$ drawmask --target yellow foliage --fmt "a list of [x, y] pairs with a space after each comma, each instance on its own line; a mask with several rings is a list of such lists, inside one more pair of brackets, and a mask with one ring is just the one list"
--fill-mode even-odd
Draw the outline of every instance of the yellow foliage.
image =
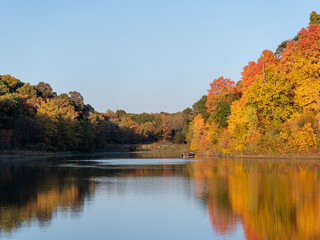
[[248, 130], [248, 121], [246, 117], [244, 116], [246, 115], [245, 102], [244, 98], [239, 99], [241, 100], [235, 101], [233, 102], [231, 106], [231, 114], [229, 117], [228, 122], [229, 126], [228, 128], [230, 132], [232, 141], [232, 149], [238, 152], [242, 152], [243, 151], [248, 140], [247, 136]]
[[193, 121], [191, 130], [193, 134], [192, 133], [192, 137], [191, 141], [190, 148], [192, 151], [196, 151], [200, 149], [201, 145], [201, 139], [203, 135], [205, 129], [205, 125], [204, 120], [201, 115], [202, 114], [198, 114]]

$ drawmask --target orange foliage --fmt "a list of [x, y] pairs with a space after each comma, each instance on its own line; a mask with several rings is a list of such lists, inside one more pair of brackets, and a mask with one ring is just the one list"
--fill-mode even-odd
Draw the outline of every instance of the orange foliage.
[[[310, 24], [307, 28], [303, 28], [298, 34], [297, 39], [287, 41], [279, 57], [275, 56], [271, 50], [264, 50], [258, 60], [249, 62], [243, 69], [241, 82], [236, 88], [233, 81], [220, 77], [212, 82], [208, 91], [207, 101], [206, 105], [208, 109], [209, 116], [207, 122], [202, 122], [201, 134], [196, 134], [197, 138], [192, 145], [196, 149], [202, 151], [218, 151], [225, 154], [229, 154], [233, 152], [247, 153], [302, 152], [313, 152], [319, 150], [320, 96], [320, 24]], [[296, 117], [300, 114], [307, 114], [312, 121], [301, 123], [296, 123]], [[211, 128], [212, 121], [218, 123], [221, 119], [228, 123], [219, 125], [219, 130]], [[240, 98], [231, 94], [239, 94]]]
[[241, 81], [238, 88], [238, 91], [242, 93], [246, 91], [253, 82], [255, 82], [257, 76], [259, 75], [263, 75], [263, 69], [265, 65], [276, 64], [278, 60], [274, 55], [272, 51], [268, 50], [264, 50], [261, 55], [257, 62], [251, 61], [248, 64], [248, 65], [243, 68], [243, 72], [241, 74], [242, 76]]
[[235, 91], [235, 86], [234, 88], [235, 83], [231, 80], [227, 78], [225, 78], [221, 76], [220, 78], [214, 79], [212, 83], [210, 83], [210, 88], [208, 91], [207, 100], [206, 105], [208, 109], [208, 112], [214, 112], [215, 110], [215, 104], [219, 98], [221, 98], [227, 95], [227, 94], [234, 93]]

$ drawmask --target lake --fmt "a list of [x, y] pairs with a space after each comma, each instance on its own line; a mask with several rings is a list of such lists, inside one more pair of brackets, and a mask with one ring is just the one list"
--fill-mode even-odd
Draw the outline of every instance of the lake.
[[199, 158], [187, 160], [178, 158], [176, 154], [143, 153], [139, 154], [98, 154], [51, 157], [26, 157], [0, 158], [0, 239], [42, 240], [57, 239], [140, 239], [300, 239], [320, 239], [320, 179], [319, 174], [320, 160], [214, 159]]

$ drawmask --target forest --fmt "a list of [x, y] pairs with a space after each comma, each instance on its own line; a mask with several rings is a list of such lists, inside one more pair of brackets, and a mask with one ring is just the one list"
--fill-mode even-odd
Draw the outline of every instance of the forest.
[[310, 15], [310, 23], [306, 28], [302, 28], [296, 36], [281, 43], [275, 52], [264, 50], [257, 61], [251, 61], [243, 68], [241, 80], [236, 83], [230, 79], [222, 77], [213, 80], [207, 95], [203, 97], [203, 111], [198, 113], [190, 125], [188, 136], [191, 150], [216, 154], [225, 154], [240, 153], [248, 154], [267, 153], [318, 152], [320, 145], [320, 60], [320, 15], [313, 11]]
[[109, 144], [136, 144], [158, 142], [162, 142], [185, 143], [189, 124], [194, 119], [195, 113], [189, 107], [183, 111], [172, 114], [166, 113], [149, 113], [133, 114], [127, 113], [123, 110], [112, 111], [108, 110], [104, 113], [100, 113], [94, 110], [92, 106], [84, 103], [83, 97], [79, 92], [71, 91], [68, 94], [64, 93], [58, 95], [51, 87], [48, 83], [41, 82], [34, 86], [23, 82], [16, 78], [10, 75], [0, 75], [0, 149], [5, 150], [59, 151], [78, 151], [83, 152], [100, 151], [104, 151]]
[[243, 68], [241, 80], [236, 83], [228, 78], [220, 77], [212, 81], [207, 94], [191, 107], [179, 112], [170, 114], [165, 112], [133, 114], [120, 110], [114, 111], [108, 110], [104, 113], [97, 112], [93, 107], [85, 103], [82, 95], [75, 91], [58, 95], [48, 83], [41, 82], [36, 85], [25, 83], [10, 75], [0, 75], [0, 150], [66, 151], [104, 151], [109, 144], [136, 144], [158, 142], [188, 143], [191, 150], [199, 153], [222, 154], [245, 153], [255, 154], [260, 153], [317, 152], [320, 146], [320, 15], [312, 11], [309, 25], [291, 39], [282, 42], [275, 52], [264, 50], [256, 61], [251, 61]]

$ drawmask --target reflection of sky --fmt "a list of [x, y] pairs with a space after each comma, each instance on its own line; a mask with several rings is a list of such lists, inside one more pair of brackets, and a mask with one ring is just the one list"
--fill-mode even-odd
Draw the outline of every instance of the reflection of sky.
[[191, 159], [185, 159], [181, 158], [173, 159], [175, 158], [169, 159], [170, 158], [164, 159], [156, 159], [152, 158], [148, 159], [136, 159], [128, 158], [125, 158], [121, 159], [107, 159], [83, 160], [80, 162], [95, 162], [99, 165], [152, 165], [171, 164], [181, 164], [190, 162], [194, 161]]
[[[13, 233], [13, 239], [29, 240], [46, 239], [46, 240], [67, 239], [151, 239], [244, 239], [240, 225], [232, 235], [221, 236], [213, 231], [209, 219], [208, 212], [201, 207], [198, 200], [196, 200], [194, 190], [194, 180], [182, 177], [134, 177], [101, 177], [90, 179], [99, 183], [93, 198], [85, 201], [83, 212], [78, 216], [74, 217], [67, 214], [58, 212], [47, 227], [41, 228], [36, 224], [32, 223], [30, 227], [20, 227], [18, 231]], [[130, 161], [127, 159], [122, 159], [119, 161]]]

